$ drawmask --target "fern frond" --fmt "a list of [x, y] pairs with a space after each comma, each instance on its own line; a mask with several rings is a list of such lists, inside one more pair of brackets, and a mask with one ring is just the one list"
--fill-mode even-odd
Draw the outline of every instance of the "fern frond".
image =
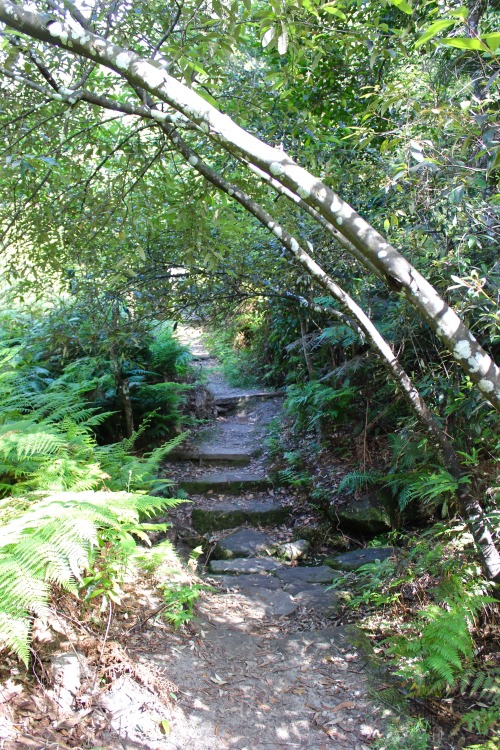
[[338, 492], [341, 492], [345, 490], [351, 491], [351, 492], [357, 489], [364, 489], [372, 484], [379, 484], [383, 478], [383, 475], [378, 470], [371, 470], [369, 471], [355, 471], [350, 473], [343, 477], [338, 487]]
[[176, 504], [176, 500], [126, 493], [94, 492], [60, 492], [41, 499], [0, 527], [0, 641], [14, 650], [23, 660], [28, 658], [23, 638], [28, 638], [29, 627], [23, 628], [24, 637], [14, 637], [11, 626], [12, 620], [28, 624], [32, 613], [42, 617], [46, 614], [50, 582], [74, 592], [90, 562], [91, 551], [97, 546], [99, 530], [126, 528], [126, 524], [139, 525], [141, 517], [150, 516]]
[[12, 652], [27, 666], [29, 661], [29, 642], [31, 627], [31, 621], [30, 617], [16, 616], [0, 610], [0, 647], [4, 648]]

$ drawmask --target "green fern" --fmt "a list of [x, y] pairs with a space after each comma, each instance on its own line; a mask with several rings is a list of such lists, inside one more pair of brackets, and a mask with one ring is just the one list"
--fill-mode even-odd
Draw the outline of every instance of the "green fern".
[[[103, 384], [92, 375], [92, 362], [72, 363], [59, 377], [52, 379], [46, 369], [29, 366], [22, 359], [18, 347], [0, 351], [0, 497], [0, 560], [0, 646], [11, 650], [26, 664], [29, 658], [29, 640], [33, 618], [46, 616], [52, 585], [76, 594], [86, 582], [105, 579], [116, 584], [135, 548], [135, 538], [148, 542], [147, 531], [152, 528], [142, 520], [183, 501], [153, 497], [150, 492], [165, 488], [169, 481], [156, 477], [163, 457], [183, 439], [182, 435], [140, 457], [132, 453], [134, 442], [147, 426], [147, 421], [130, 439], [107, 446], [97, 446], [93, 430], [111, 416], [88, 404], [88, 394]], [[114, 591], [95, 588], [91, 594], [114, 595]]]
[[0, 527], [0, 644], [12, 650], [26, 663], [28, 659], [28, 640], [33, 615], [43, 617], [47, 611], [51, 583], [75, 593], [84, 573], [92, 564], [98, 551], [100, 534], [109, 530], [122, 531], [127, 528], [129, 534], [141, 534], [141, 518], [161, 512], [181, 501], [128, 493], [90, 492], [70, 492], [53, 494], [34, 502], [30, 507]]
[[366, 489], [369, 485], [382, 483], [383, 475], [378, 470], [370, 470], [368, 471], [357, 471], [351, 472], [343, 477], [338, 487], [338, 492], [342, 492], [346, 490], [352, 492], [358, 489]]
[[393, 470], [386, 474], [376, 470], [362, 471], [355, 471], [348, 474], [341, 480], [338, 489], [339, 493], [345, 490], [352, 492], [358, 489], [366, 489], [371, 484], [390, 489], [393, 495], [397, 499], [400, 510], [404, 510], [411, 503], [417, 501], [424, 507], [433, 511], [437, 505], [442, 505], [442, 514], [446, 515], [449, 501], [459, 488], [460, 483], [467, 483], [471, 480], [467, 476], [458, 481], [447, 471], [440, 467], [425, 467], [419, 470], [400, 471]]
[[[400, 659], [399, 674], [410, 680], [416, 693], [423, 696], [440, 694], [446, 689], [454, 686], [460, 680], [468, 666], [472, 665], [474, 654], [474, 643], [471, 632], [477, 613], [488, 604], [497, 601], [478, 590], [467, 590], [462, 588], [461, 594], [446, 599], [439, 605], [433, 604], [420, 611], [418, 622], [412, 624], [409, 632], [403, 636], [394, 639], [388, 651]], [[411, 633], [419, 633], [419, 638], [411, 637]]]
[[500, 668], [489, 668], [485, 666], [479, 671], [471, 669], [464, 674], [460, 682], [460, 692], [473, 698], [480, 704], [478, 708], [472, 708], [463, 715], [461, 722], [468, 730], [484, 735], [500, 727]]

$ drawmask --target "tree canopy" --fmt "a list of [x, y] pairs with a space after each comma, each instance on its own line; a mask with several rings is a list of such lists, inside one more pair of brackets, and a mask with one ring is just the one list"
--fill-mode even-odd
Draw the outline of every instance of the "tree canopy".
[[[493, 290], [498, 273], [498, 65], [497, 1], [409, 3], [405, 0], [266, 2], [103, 2], [74, 4], [68, 0], [20, 5], [1, 0], [2, 43], [3, 142], [5, 165], [0, 191], [6, 275], [44, 284], [48, 268], [58, 273], [60, 287], [77, 290], [99, 283], [127, 295], [173, 307], [254, 295], [296, 298], [304, 308], [322, 308], [372, 346], [414, 413], [441, 451], [446, 467], [459, 482], [463, 472], [439, 411], [439, 392], [427, 383], [460, 365], [479, 410], [487, 402], [500, 410], [500, 373], [493, 359], [498, 319]], [[461, 504], [493, 578], [500, 576], [500, 559], [480, 507], [461, 484]], [[414, 360], [400, 361], [408, 340], [417, 351]]]

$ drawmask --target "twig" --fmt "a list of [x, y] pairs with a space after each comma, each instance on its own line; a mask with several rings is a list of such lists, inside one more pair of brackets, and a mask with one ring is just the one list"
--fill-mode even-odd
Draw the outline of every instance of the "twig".
[[167, 609], [174, 607], [176, 604], [176, 602], [170, 602], [162, 605], [155, 610], [142, 620], [140, 620], [137, 622], [126, 631], [128, 633], [134, 632], [134, 631], [142, 628], [149, 620], [153, 618], [161, 612]]
[[96, 685], [98, 674], [98, 668], [102, 661], [104, 651], [108, 637], [111, 625], [113, 613], [113, 604], [111, 600], [109, 600], [109, 609], [107, 625], [98, 661], [96, 667], [91, 693], [95, 692]]

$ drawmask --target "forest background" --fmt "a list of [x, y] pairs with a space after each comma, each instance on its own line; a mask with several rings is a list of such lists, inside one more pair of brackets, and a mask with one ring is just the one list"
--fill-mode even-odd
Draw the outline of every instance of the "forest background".
[[[14, 517], [25, 513], [26, 492], [99, 491], [108, 473], [110, 490], [132, 490], [131, 480], [118, 483], [102, 457], [91, 459], [97, 468], [86, 486], [81, 485], [82, 467], [68, 455], [57, 476], [47, 476], [47, 456], [67, 445], [69, 425], [60, 421], [73, 415], [83, 446], [126, 439], [168, 438], [175, 429], [185, 359], [162, 322], [190, 315], [219, 326], [218, 349], [230, 362], [234, 346], [243, 352], [236, 365], [274, 385], [287, 387], [294, 434], [317, 448], [339, 443], [344, 456], [360, 456], [345, 487], [383, 486], [390, 492], [399, 515], [414, 505], [416, 517], [461, 519], [474, 540], [483, 573], [467, 554], [450, 578], [462, 588], [447, 592], [448, 610], [467, 625], [488, 605], [489, 585], [477, 581], [498, 579], [498, 368], [498, 329], [500, 166], [498, 111], [500, 37], [497, 0], [410, 3], [405, 0], [266, 2], [43, 2], [21, 6], [1, 0], [2, 169], [1, 184], [4, 370], [3, 489], [23, 497]], [[7, 624], [8, 640], [25, 657], [30, 618], [22, 615], [23, 635]], [[448, 658], [448, 672], [433, 676], [450, 684], [457, 678]], [[13, 440], [12, 421], [23, 422], [19, 440]], [[452, 525], [454, 544], [470, 546]]]

